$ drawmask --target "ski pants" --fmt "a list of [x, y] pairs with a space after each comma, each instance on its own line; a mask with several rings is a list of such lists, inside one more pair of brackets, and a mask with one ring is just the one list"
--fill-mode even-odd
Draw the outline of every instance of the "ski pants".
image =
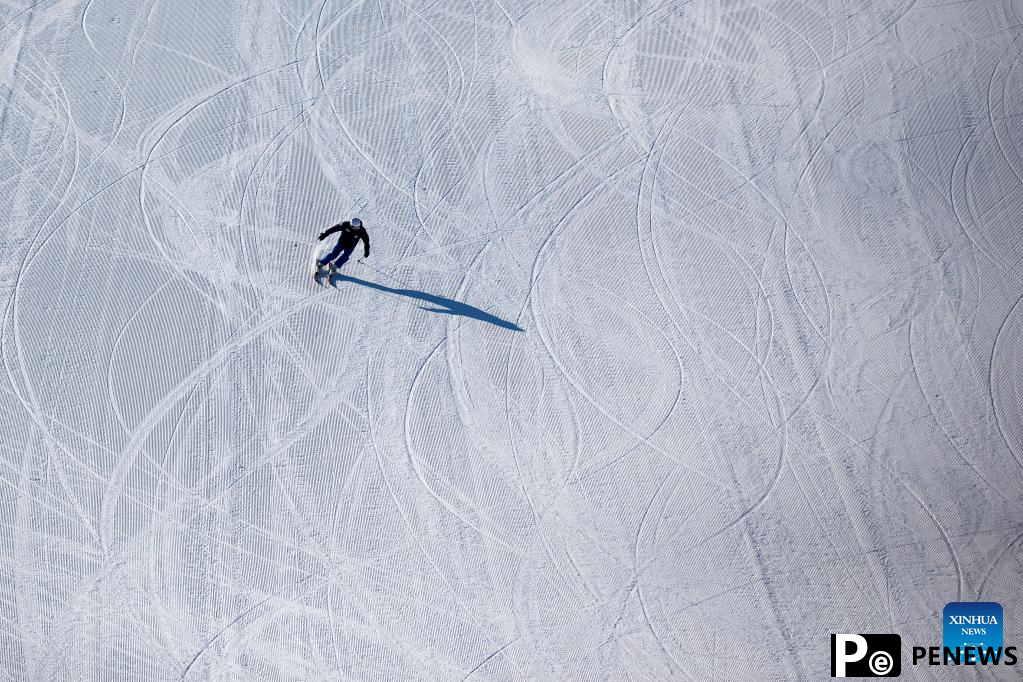
[[322, 267], [333, 261], [335, 268], [339, 268], [347, 262], [354, 251], [357, 244], [347, 249], [343, 248], [340, 239], [333, 249], [318, 262]]

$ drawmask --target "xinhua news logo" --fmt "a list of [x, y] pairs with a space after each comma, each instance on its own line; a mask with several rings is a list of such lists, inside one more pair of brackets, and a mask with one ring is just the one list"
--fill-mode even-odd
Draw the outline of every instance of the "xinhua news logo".
[[831, 634], [831, 677], [898, 677], [901, 672], [901, 637], [896, 634]]
[[[954, 652], [958, 648], [972, 662], [979, 653], [986, 654], [989, 649], [1000, 651], [1003, 646], [1003, 608], [996, 602], [951, 602], [946, 605], [943, 611], [943, 647], [949, 652]], [[951, 653], [945, 653], [946, 661]]]

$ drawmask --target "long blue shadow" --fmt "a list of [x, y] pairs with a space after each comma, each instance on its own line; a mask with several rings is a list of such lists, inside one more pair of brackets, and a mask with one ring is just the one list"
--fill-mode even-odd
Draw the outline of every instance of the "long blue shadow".
[[521, 327], [511, 322], [498, 317], [469, 304], [441, 296], [424, 292], [419, 290], [396, 288], [342, 274], [336, 274], [330, 280], [331, 284], [342, 281], [346, 281], [372, 289], [418, 300], [428, 303], [435, 307], [418, 306], [423, 310], [445, 314], [461, 316], [492, 324], [502, 328], [520, 332], [524, 331]]

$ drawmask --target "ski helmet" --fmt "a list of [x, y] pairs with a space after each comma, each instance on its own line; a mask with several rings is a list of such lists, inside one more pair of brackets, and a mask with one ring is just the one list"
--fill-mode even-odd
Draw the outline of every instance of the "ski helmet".
[[352, 218], [350, 222], [352, 226], [357, 228], [362, 226], [362, 222], [361, 219], [357, 218]]

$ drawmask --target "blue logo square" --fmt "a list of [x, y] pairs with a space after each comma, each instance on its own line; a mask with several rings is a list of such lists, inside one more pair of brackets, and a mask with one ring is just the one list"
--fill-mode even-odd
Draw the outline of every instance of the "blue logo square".
[[943, 646], [954, 654], [957, 646], [962, 653], [964, 663], [967, 657], [965, 651], [966, 646], [977, 647], [969, 658], [974, 661], [978, 660], [976, 650], [990, 648], [997, 649], [1003, 646], [1003, 608], [996, 602], [951, 602], [946, 605], [943, 611]]

